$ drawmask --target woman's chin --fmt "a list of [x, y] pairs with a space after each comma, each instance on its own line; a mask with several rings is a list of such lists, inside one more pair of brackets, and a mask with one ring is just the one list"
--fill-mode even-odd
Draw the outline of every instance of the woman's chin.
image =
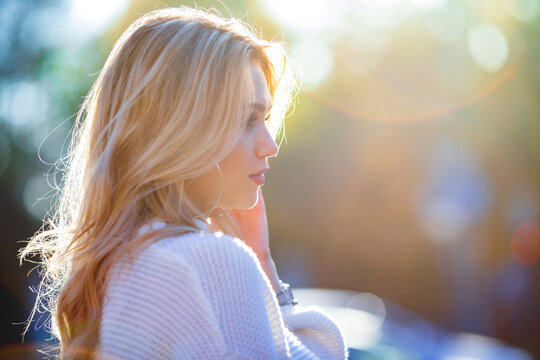
[[250, 209], [256, 206], [258, 202], [259, 198], [259, 194], [258, 191], [253, 194], [249, 207], [247, 208]]
[[259, 195], [257, 192], [253, 192], [255, 193], [251, 194], [244, 199], [241, 203], [239, 201], [238, 207], [235, 209], [242, 210], [247, 210], [252, 209], [256, 204], [257, 206], [257, 202], [259, 199]]
[[248, 210], [254, 208], [258, 201], [258, 192], [254, 192], [254, 193], [238, 201], [233, 204], [230, 204], [233, 206], [228, 207], [229, 209], [244, 210]]
[[257, 203], [257, 198], [251, 200], [246, 202], [246, 203], [241, 206], [238, 206], [237, 209], [242, 210], [248, 210], [254, 208]]

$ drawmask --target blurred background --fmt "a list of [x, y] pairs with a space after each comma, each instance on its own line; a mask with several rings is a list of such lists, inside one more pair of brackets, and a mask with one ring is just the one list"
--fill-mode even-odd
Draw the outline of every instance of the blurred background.
[[[239, 0], [235, 1], [196, 1], [196, 5], [241, 18], [269, 39], [286, 42], [290, 56], [301, 72], [302, 86], [294, 113], [286, 121], [286, 138], [276, 159], [272, 159], [264, 190], [270, 226], [272, 251], [281, 278], [296, 287], [300, 300], [326, 305], [346, 329], [353, 359], [540, 359], [540, 140], [540, 0]], [[33, 264], [18, 265], [17, 251], [39, 227], [54, 198], [55, 162], [66, 150], [73, 118], [117, 38], [138, 16], [162, 6], [195, 5], [188, 1], [112, 0], [0, 0], [0, 312], [0, 358], [40, 358], [33, 350], [48, 337], [40, 314], [21, 346], [21, 331], [33, 304], [37, 273], [27, 274]]]

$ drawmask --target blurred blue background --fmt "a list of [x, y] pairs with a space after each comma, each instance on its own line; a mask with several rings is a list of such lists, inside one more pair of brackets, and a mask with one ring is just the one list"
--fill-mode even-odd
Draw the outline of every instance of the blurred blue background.
[[[286, 120], [286, 139], [277, 158], [272, 160], [264, 189], [272, 238], [271, 246], [281, 278], [296, 287], [303, 303], [322, 303], [345, 326], [353, 359], [540, 359], [540, 291], [539, 272], [540, 244], [540, 41], [540, 0], [240, 0], [236, 1], [199, 1], [195, 4], [243, 19], [269, 39], [284, 41], [303, 82], [294, 113]], [[73, 117], [117, 38], [138, 17], [161, 6], [194, 6], [195, 2], [130, 0], [0, 0], [0, 209], [1, 213], [0, 284], [0, 358], [38, 358], [34, 350], [47, 336], [39, 321], [20, 345], [23, 326], [33, 304], [34, 295], [28, 288], [37, 285], [37, 273], [27, 276], [32, 264], [19, 267], [16, 255], [24, 240], [38, 230], [57, 194], [53, 189], [62, 179], [53, 163], [67, 150]]]

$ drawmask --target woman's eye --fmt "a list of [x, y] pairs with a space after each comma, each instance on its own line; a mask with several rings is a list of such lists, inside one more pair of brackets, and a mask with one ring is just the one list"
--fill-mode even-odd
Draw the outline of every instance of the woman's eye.
[[245, 126], [249, 127], [253, 127], [253, 123], [256, 121], [256, 117], [250, 117], [248, 120], [247, 125]]
[[[257, 121], [258, 117], [255, 115], [253, 116], [252, 116], [248, 119], [247, 124], [246, 126], [250, 128], [254, 126], [253, 124]], [[264, 118], [264, 122], [266, 122], [270, 120], [270, 114], [269, 114]]]

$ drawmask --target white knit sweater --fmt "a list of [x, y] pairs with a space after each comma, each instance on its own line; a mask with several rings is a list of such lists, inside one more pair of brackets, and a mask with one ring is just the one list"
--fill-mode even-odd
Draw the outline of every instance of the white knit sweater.
[[[161, 240], [150, 246], [137, 257], [131, 267], [114, 266], [105, 297], [100, 333], [100, 351], [104, 359], [344, 359], [348, 356], [346, 344], [342, 333], [334, 321], [320, 308], [315, 306], [305, 307], [298, 305], [279, 306], [271, 284], [254, 252], [242, 240], [218, 233], [212, 233], [199, 222], [201, 232]], [[142, 232], [163, 227], [164, 223], [155, 221], [149, 226], [143, 227]]]

